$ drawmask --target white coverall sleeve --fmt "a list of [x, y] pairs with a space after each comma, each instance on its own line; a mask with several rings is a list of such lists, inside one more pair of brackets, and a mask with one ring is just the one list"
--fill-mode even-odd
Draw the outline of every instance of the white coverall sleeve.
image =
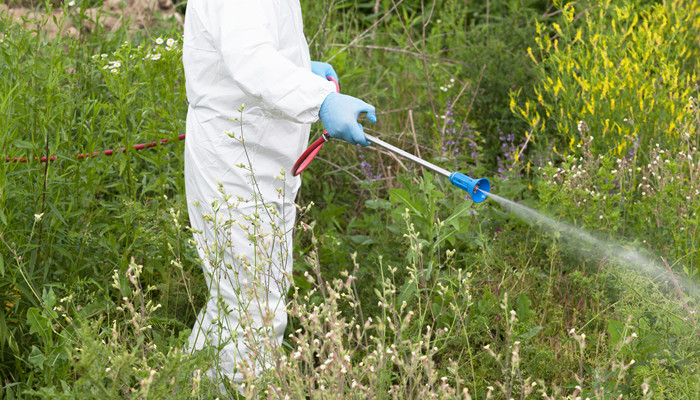
[[[294, 15], [273, 15], [277, 12], [283, 14], [282, 6], [276, 10], [269, 0], [210, 0], [209, 12], [210, 24], [215, 44], [220, 50], [223, 56], [223, 61], [232, 78], [247, 95], [255, 98], [265, 112], [270, 112], [273, 116], [301, 123], [312, 123], [319, 120], [319, 109], [328, 94], [335, 91], [334, 84], [312, 73], [310, 69], [296, 65], [277, 50], [277, 36], [282, 28], [279, 23], [293, 24], [295, 20]], [[305, 41], [299, 45], [307, 46]]]

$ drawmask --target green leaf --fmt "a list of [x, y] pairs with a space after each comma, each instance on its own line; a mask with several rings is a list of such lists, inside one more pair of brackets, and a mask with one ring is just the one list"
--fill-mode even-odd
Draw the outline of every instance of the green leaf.
[[365, 206], [369, 209], [375, 210], [378, 209], [388, 210], [392, 207], [392, 203], [389, 201], [385, 199], [370, 199], [365, 201]]
[[293, 275], [294, 286], [298, 287], [300, 290], [305, 291], [311, 290], [312, 286], [312, 283], [307, 280], [304, 276], [300, 275]]
[[410, 193], [405, 189], [390, 189], [389, 192], [390, 197], [393, 202], [399, 202], [406, 206], [411, 211], [421, 217], [423, 216], [418, 205], [410, 199]]
[[535, 326], [524, 333], [518, 336], [519, 340], [523, 342], [527, 342], [528, 341], [533, 337], [540, 331], [544, 328], [541, 326]]
[[444, 222], [446, 225], [451, 224], [457, 229], [460, 229], [457, 223], [459, 218], [464, 217], [462, 216], [467, 216], [472, 209], [472, 202], [465, 201], [460, 204], [453, 212]]
[[30, 333], [38, 333], [44, 340], [48, 342], [49, 334], [51, 330], [50, 321], [36, 308], [33, 307], [28, 310], [27, 315], [27, 322], [30, 327]]
[[5, 316], [5, 311], [4, 309], [0, 309], [0, 345], [4, 345], [7, 338], [8, 328]]
[[416, 283], [412, 281], [408, 281], [401, 287], [400, 294], [397, 300], [397, 306], [401, 306], [404, 301], [408, 303], [411, 298], [417, 293], [417, 288]]
[[520, 321], [525, 321], [531, 314], [530, 306], [531, 302], [525, 293], [523, 293], [518, 296], [516, 307], [517, 307], [517, 316]]
[[68, 348], [65, 344], [65, 339], [63, 344], [56, 346], [51, 349], [50, 353], [48, 353], [46, 358], [47, 362], [45, 364], [46, 367], [54, 367], [58, 364], [60, 360], [65, 360], [68, 356]]
[[12, 144], [17, 148], [29, 149], [32, 150], [34, 149], [34, 145], [29, 142], [21, 140], [14, 140]]
[[477, 303], [477, 308], [480, 312], [483, 315], [488, 313], [496, 307], [496, 299], [487, 288], [481, 298]]
[[11, 385], [9, 385], [5, 387], [6, 392], [5, 392], [7, 400], [15, 400], [16, 398], [14, 392], [14, 390]]
[[324, 298], [320, 295], [315, 295], [310, 298], [310, 302], [315, 305], [319, 305], [324, 303]]
[[68, 225], [62, 214], [55, 205], [51, 202], [46, 202], [53, 212], [53, 216], [54, 215], [62, 222], [64, 226], [68, 226]]
[[363, 235], [353, 235], [349, 237], [351, 241], [360, 245], [366, 245], [373, 244], [374, 240], [371, 238], [367, 236]]
[[3, 211], [1, 209], [0, 212], [0, 221], [6, 226], [8, 225], [6, 217]]
[[43, 370], [44, 364], [44, 363], [47, 359], [41, 351], [41, 350], [36, 347], [37, 346], [32, 346], [32, 350], [28, 358], [28, 360], [30, 363]]
[[0, 276], [4, 276], [5, 274], [5, 267], [4, 258], [1, 253], [0, 256]]
[[436, 246], [442, 246], [442, 245], [445, 241], [449, 242], [451, 246], [454, 246], [455, 242], [455, 236], [458, 231], [457, 229], [452, 229], [446, 233], [441, 233], [438, 239], [435, 243], [436, 243]]
[[623, 323], [612, 319], [608, 321], [607, 331], [609, 335], [611, 344], [615, 344], [619, 343], [622, 338], [625, 327]]
[[54, 306], [56, 305], [56, 297], [54, 293], [52, 288], [49, 288], [49, 290], [44, 289], [42, 297], [43, 302], [46, 310], [48, 310], [50, 317], [57, 318], [58, 316], [54, 310]]

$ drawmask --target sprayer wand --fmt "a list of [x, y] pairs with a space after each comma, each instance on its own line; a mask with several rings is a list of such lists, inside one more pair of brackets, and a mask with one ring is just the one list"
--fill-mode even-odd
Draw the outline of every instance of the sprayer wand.
[[[458, 172], [450, 172], [416, 156], [383, 141], [369, 134], [364, 135], [371, 142], [399, 156], [414, 162], [448, 179], [455, 186], [468, 192], [473, 201], [478, 203], [484, 201], [490, 191], [490, 183], [486, 178], [474, 179], [468, 176]], [[312, 143], [296, 162], [292, 169], [293, 176], [299, 175], [307, 167], [323, 146], [330, 138], [326, 132], [322, 136]]]
[[490, 183], [486, 178], [474, 179], [468, 176], [458, 172], [450, 172], [444, 169], [418, 157], [383, 141], [369, 134], [364, 135], [369, 141], [386, 149], [398, 155], [424, 167], [448, 179], [455, 186], [468, 192], [474, 202], [480, 202], [484, 200], [490, 190]]
[[[399, 156], [414, 162], [448, 179], [455, 186], [467, 192], [471, 197], [474, 202], [478, 203], [484, 201], [490, 191], [490, 183], [486, 178], [474, 179], [468, 176], [458, 172], [450, 172], [418, 157], [383, 141], [369, 134], [364, 135], [369, 141], [386, 149]], [[324, 131], [321, 137], [316, 140], [306, 149], [293, 166], [292, 171], [294, 176], [299, 175], [310, 163], [326, 142], [330, 140], [329, 134]], [[335, 83], [337, 92], [339, 92], [339, 86], [338, 81], [331, 77], [326, 78]]]

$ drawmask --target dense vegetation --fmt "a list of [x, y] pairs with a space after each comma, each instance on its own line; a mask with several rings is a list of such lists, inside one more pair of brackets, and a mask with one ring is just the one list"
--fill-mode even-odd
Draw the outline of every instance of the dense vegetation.
[[[640, 265], [608, 257], [562, 231], [524, 222], [492, 199], [477, 205], [445, 181], [373, 147], [359, 149], [340, 143], [328, 144], [306, 173], [298, 202], [304, 209], [296, 235], [294, 287], [290, 292], [288, 337], [269, 371], [243, 388], [249, 398], [275, 398], [276, 391], [294, 398], [619, 398], [692, 399], [700, 398], [700, 331], [696, 325], [700, 302], [700, 102], [700, 6], [694, 0], [642, 0], [564, 3], [541, 0], [456, 1], [446, 0], [309, 1], [301, 1], [312, 57], [335, 65], [343, 91], [376, 105], [379, 121], [367, 131], [448, 169], [491, 179], [493, 192], [575, 226], [606, 242], [644, 254], [662, 269], [640, 273]], [[186, 115], [180, 26], [157, 18], [147, 30], [106, 32], [78, 7], [99, 2], [77, 0], [64, 14], [82, 33], [77, 37], [49, 37], [28, 25], [0, 15], [0, 398], [214, 398], [221, 395], [205, 374], [216, 362], [215, 354], [182, 352], [191, 327], [207, 290], [187, 225], [181, 136]], [[165, 140], [169, 142], [146, 150], [79, 158], [74, 155]], [[49, 164], [34, 159], [56, 156]]]

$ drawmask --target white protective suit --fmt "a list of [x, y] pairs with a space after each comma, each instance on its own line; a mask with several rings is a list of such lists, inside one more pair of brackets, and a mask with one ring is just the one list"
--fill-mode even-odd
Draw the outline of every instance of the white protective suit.
[[[185, 179], [190, 221], [210, 292], [210, 299], [199, 315], [190, 337], [191, 351], [210, 346], [220, 351], [221, 363], [213, 372], [219, 377], [241, 381], [242, 375], [233, 371], [239, 361], [258, 352], [244, 329], [247, 325], [255, 331], [266, 321], [273, 329], [265, 333], [274, 347], [281, 343], [287, 320], [284, 302], [286, 275], [292, 272], [292, 229], [295, 217], [293, 202], [300, 185], [300, 178], [291, 176], [291, 167], [307, 145], [311, 123], [318, 121], [320, 107], [328, 94], [335, 91], [335, 85], [311, 72], [308, 46], [304, 34], [299, 0], [189, 0], [186, 11], [183, 58], [189, 107], [187, 117], [185, 152]], [[253, 167], [257, 190], [252, 184], [248, 165]], [[251, 298], [250, 289], [256, 283], [260, 285], [255, 291], [257, 299]], [[266, 335], [256, 332], [257, 341]], [[223, 193], [230, 196], [227, 207]], [[279, 179], [284, 168], [285, 182]], [[242, 115], [237, 111], [244, 104]]]

